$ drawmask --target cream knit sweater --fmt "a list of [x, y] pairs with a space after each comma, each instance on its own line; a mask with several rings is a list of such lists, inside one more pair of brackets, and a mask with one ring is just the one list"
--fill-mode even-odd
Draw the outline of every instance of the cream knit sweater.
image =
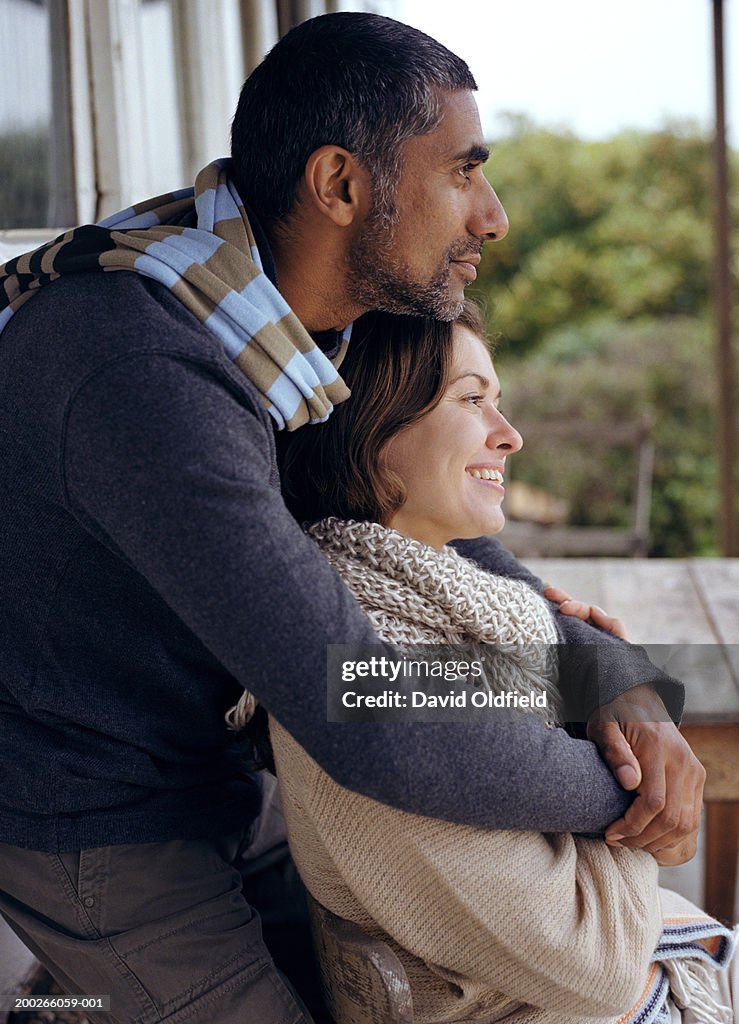
[[[638, 1001], [661, 929], [656, 862], [646, 853], [612, 850], [603, 843], [562, 834], [483, 830], [415, 816], [354, 794], [334, 783], [274, 719], [271, 734], [292, 853], [308, 890], [327, 908], [388, 942], [402, 961], [411, 984], [416, 1022], [514, 1022], [518, 1024], [585, 1024], [590, 1021], [612, 1021]], [[351, 524], [329, 519], [311, 531], [353, 591], [385, 641], [428, 642], [492, 641], [490, 622], [504, 645], [513, 631], [540, 646], [556, 639], [545, 603], [522, 583], [491, 577], [449, 549], [439, 552], [374, 524]], [[537, 666], [518, 665], [515, 670], [532, 674]], [[460, 608], [470, 627], [461, 629]], [[548, 689], [552, 681], [540, 677], [539, 684]], [[398, 725], [397, 742], [403, 743], [403, 728]]]

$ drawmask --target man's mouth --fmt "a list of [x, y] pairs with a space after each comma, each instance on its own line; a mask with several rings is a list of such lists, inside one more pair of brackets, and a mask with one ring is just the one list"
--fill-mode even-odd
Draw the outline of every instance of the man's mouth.
[[459, 260], [454, 260], [453, 263], [461, 268], [464, 273], [469, 277], [471, 281], [476, 280], [477, 276], [476, 268], [471, 262]]
[[457, 265], [469, 276], [470, 280], [475, 280], [477, 276], [477, 267], [481, 261], [481, 257], [480, 253], [464, 253], [457, 257], [454, 257], [450, 260]]

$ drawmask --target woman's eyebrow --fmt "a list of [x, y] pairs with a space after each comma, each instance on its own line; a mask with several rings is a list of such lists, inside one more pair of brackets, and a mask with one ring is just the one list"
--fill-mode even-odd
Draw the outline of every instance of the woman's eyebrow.
[[486, 388], [486, 389], [490, 387], [490, 380], [486, 377], [478, 372], [473, 370], [464, 370], [452, 379], [449, 382], [449, 386], [466, 377], [476, 377], [480, 382], [482, 387]]

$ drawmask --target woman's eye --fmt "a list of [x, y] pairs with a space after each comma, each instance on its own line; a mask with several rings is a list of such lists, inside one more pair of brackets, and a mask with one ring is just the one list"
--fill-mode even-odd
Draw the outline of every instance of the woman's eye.
[[483, 402], [484, 396], [477, 394], [471, 394], [464, 397], [464, 401], [471, 404], [478, 406]]

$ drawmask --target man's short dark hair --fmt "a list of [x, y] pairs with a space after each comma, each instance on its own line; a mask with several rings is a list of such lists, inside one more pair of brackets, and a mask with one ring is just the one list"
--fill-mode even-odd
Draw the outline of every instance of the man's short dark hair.
[[431, 37], [401, 22], [373, 14], [344, 12], [316, 17], [292, 29], [272, 50], [244, 83], [232, 127], [233, 176], [244, 201], [268, 224], [285, 218], [293, 206], [296, 188], [310, 154], [323, 145], [339, 145], [355, 155], [371, 174], [374, 206], [389, 210], [402, 166], [402, 143], [414, 136], [427, 134], [437, 126], [441, 116], [439, 90], [474, 90], [478, 87], [465, 62]]

